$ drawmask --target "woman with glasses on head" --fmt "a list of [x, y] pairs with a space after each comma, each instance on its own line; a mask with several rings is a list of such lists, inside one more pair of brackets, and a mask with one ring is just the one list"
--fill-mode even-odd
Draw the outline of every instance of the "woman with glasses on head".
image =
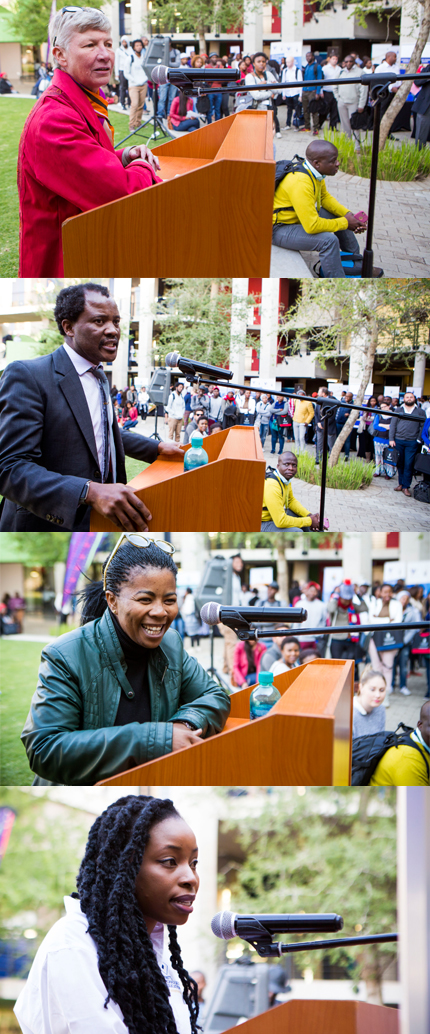
[[154, 542], [139, 533], [121, 535], [103, 567], [103, 582], [89, 585], [85, 592], [81, 627], [62, 636], [43, 650], [38, 684], [22, 736], [31, 768], [35, 775], [34, 785], [93, 785], [99, 781], [198, 742], [221, 731], [229, 714], [229, 698], [197, 661], [185, 652], [180, 635], [170, 627], [178, 613], [176, 586], [177, 569], [171, 556], [175, 548], [165, 541]]
[[[85, 853], [76, 882], [78, 892], [64, 898], [66, 914], [52, 927], [38, 950], [26, 984], [16, 1003], [15, 1010], [23, 1034], [193, 1034], [198, 1032], [198, 987], [184, 967], [177, 938], [177, 927], [188, 922], [199, 886], [197, 867], [198, 849], [194, 833], [178, 813], [171, 800], [139, 796], [128, 796], [119, 799], [98, 817], [90, 830]], [[168, 949], [164, 947], [165, 926], [168, 934]]]
[[49, 27], [55, 71], [52, 81], [28, 117], [21, 138], [18, 161], [18, 184], [20, 203], [20, 276], [63, 276], [61, 226], [66, 219], [161, 182], [156, 173], [160, 166], [158, 160], [145, 145], [139, 144], [115, 152], [113, 141], [113, 129], [108, 116], [108, 104], [103, 89], [110, 80], [115, 60], [110, 23], [103, 12], [89, 7], [68, 6], [59, 10]]

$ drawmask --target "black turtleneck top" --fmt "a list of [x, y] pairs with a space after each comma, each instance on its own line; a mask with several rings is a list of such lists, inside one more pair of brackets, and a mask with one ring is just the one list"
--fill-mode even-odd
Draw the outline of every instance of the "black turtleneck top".
[[122, 628], [111, 610], [111, 616], [126, 662], [126, 676], [131, 688], [132, 696], [126, 696], [122, 690], [114, 726], [122, 726], [134, 722], [142, 723], [151, 721], [151, 715], [148, 676], [148, 650], [134, 642]]

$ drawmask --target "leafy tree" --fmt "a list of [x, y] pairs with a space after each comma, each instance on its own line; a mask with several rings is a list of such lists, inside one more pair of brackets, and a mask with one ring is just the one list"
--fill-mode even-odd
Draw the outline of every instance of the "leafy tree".
[[[346, 788], [319, 788], [304, 790], [304, 796], [269, 795], [260, 814], [254, 809], [251, 817], [241, 817], [239, 826], [231, 818], [226, 828], [235, 827], [235, 837], [246, 856], [242, 862], [235, 860], [236, 880], [231, 886], [233, 911], [249, 913], [336, 912], [343, 916], [345, 926], [340, 937], [390, 932], [396, 929], [396, 843], [395, 790], [386, 789], [380, 794], [367, 787], [356, 791]], [[356, 978], [367, 980], [372, 998], [381, 1001], [381, 983], [385, 969], [396, 956], [396, 949], [391, 943], [344, 949], [330, 949], [329, 957], [332, 962], [357, 962]], [[315, 971], [326, 952], [319, 950], [295, 955], [297, 965]], [[283, 942], [299, 941], [303, 935], [282, 935]]]
[[[15, 0], [12, 10], [12, 20], [14, 28], [21, 33], [25, 25], [25, 38], [32, 42], [33, 45], [37, 46], [47, 41], [48, 35], [48, 28], [51, 15], [51, 10], [52, 4], [47, 0]], [[91, 0], [91, 6], [100, 9], [103, 4], [103, 0]], [[88, 6], [84, 0], [79, 0], [73, 5], [78, 7]], [[59, 3], [57, 6], [57, 10], [63, 5]]]
[[243, 0], [182, 0], [179, 5], [173, 0], [156, 0], [152, 9], [152, 15], [157, 18], [156, 31], [184, 32], [189, 30], [198, 34], [200, 53], [206, 53], [206, 46], [205, 33], [212, 31], [223, 32], [240, 30], [243, 20], [244, 5]]
[[[281, 317], [281, 331], [286, 337], [293, 328], [296, 334], [294, 345], [288, 346], [297, 352], [310, 335], [318, 340], [316, 354], [323, 369], [329, 357], [339, 361], [339, 345], [354, 340], [354, 350], [361, 353], [361, 380], [356, 396], [357, 403], [361, 403], [368, 383], [373, 381], [373, 368], [376, 357], [386, 370], [394, 358], [400, 358], [412, 369], [417, 351], [428, 351], [428, 329], [430, 318], [430, 280], [422, 278], [388, 279], [363, 284], [345, 280], [307, 281], [296, 305]], [[342, 447], [358, 416], [358, 409], [352, 411], [335, 443], [328, 464], [333, 467], [337, 463]]]
[[66, 532], [60, 534], [53, 532], [36, 532], [29, 534], [25, 532], [4, 532], [0, 537], [1, 558], [6, 561], [12, 549], [14, 558], [18, 552], [21, 564], [29, 567], [36, 564], [45, 567], [49, 567], [60, 561], [66, 561], [71, 533]]
[[31, 925], [25, 913], [36, 913], [35, 928], [38, 936], [37, 941], [27, 942], [35, 947], [63, 912], [63, 897], [75, 890], [76, 876], [83, 853], [91, 817], [82, 812], [48, 800], [43, 791], [36, 797], [16, 787], [2, 787], [0, 791], [0, 806], [10, 808], [17, 814], [8, 845], [0, 869], [0, 935], [4, 940], [22, 936], [24, 929]]
[[[216, 365], [227, 365], [249, 344], [254, 344], [251, 335], [241, 333], [236, 336], [232, 335], [231, 321], [232, 309], [231, 279], [222, 279], [212, 280], [205, 278], [199, 279], [197, 291], [195, 279], [191, 278], [167, 280], [168, 290], [163, 297], [154, 307], [154, 313], [160, 316], [160, 334], [157, 348], [161, 351], [163, 356], [171, 350], [177, 349], [185, 355]], [[241, 300], [234, 299], [235, 314], [236, 320], [241, 323], [251, 305], [255, 305], [255, 299], [251, 295]]]

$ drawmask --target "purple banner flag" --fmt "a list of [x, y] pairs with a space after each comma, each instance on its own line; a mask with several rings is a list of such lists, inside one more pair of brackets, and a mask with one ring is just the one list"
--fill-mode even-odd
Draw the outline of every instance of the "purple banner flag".
[[7, 848], [10, 836], [15, 819], [15, 812], [11, 809], [7, 807], [2, 807], [0, 810], [0, 862], [3, 858]]
[[67, 560], [63, 592], [63, 606], [70, 601], [70, 598], [75, 592], [80, 575], [90, 566], [96, 551], [104, 537], [105, 533], [77, 532], [72, 534], [70, 542]]

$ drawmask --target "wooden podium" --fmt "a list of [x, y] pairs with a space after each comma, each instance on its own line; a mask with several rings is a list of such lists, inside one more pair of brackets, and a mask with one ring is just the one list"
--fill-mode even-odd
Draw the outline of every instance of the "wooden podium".
[[221, 733], [194, 745], [104, 780], [100, 785], [349, 785], [351, 772], [352, 708], [354, 663], [350, 660], [316, 660], [275, 677], [274, 682], [283, 696], [265, 717], [251, 721], [249, 717], [249, 699], [252, 686], [232, 695], [230, 717]]
[[[225, 118], [153, 149], [160, 161], [162, 183], [86, 212], [65, 221], [62, 228], [65, 276], [116, 276], [205, 277], [270, 276], [272, 221], [275, 171], [271, 112], [248, 110]], [[204, 224], [208, 243], [203, 238], [201, 228]]]
[[[208, 465], [184, 472], [182, 459], [158, 459], [128, 483], [145, 503], [152, 514], [149, 531], [260, 531], [265, 472], [265, 463], [259, 434], [255, 428], [240, 425], [204, 438], [203, 446], [209, 457]], [[119, 531], [116, 525], [93, 510], [90, 525], [92, 531]], [[187, 445], [183, 447], [184, 454], [192, 445]]]
[[[241, 1024], [241, 1034], [399, 1034], [399, 1014], [397, 1009], [356, 1001], [314, 1000], [295, 999], [275, 1007]], [[231, 1034], [239, 1028], [228, 1028], [225, 1034]]]

